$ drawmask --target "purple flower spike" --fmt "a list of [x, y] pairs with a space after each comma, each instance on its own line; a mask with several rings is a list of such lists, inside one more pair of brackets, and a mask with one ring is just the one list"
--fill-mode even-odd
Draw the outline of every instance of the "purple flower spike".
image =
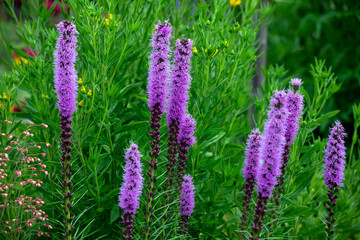
[[256, 178], [259, 160], [259, 155], [261, 142], [262, 138], [261, 133], [258, 129], [256, 129], [252, 131], [252, 132], [249, 136], [249, 138], [247, 142], [246, 154], [245, 163], [243, 170], [243, 175], [245, 180], [251, 179], [255, 180]]
[[[247, 143], [246, 152], [245, 164], [243, 168], [243, 175], [245, 180], [244, 189], [244, 196], [242, 205], [243, 205], [241, 221], [240, 226], [240, 231], [244, 231], [247, 225], [248, 221], [247, 222], [250, 209], [250, 205], [255, 184], [256, 180], [257, 172], [259, 165], [259, 155], [262, 137], [260, 131], [257, 129], [252, 131], [252, 132], [249, 136]], [[244, 234], [240, 233], [240, 238], [244, 238]]]
[[[165, 183], [163, 188], [166, 193], [164, 193], [164, 205], [170, 209], [170, 204], [172, 200], [173, 191], [172, 190], [173, 187], [176, 163], [176, 156], [178, 152], [178, 138], [180, 122], [186, 112], [187, 106], [187, 101], [189, 97], [188, 91], [190, 86], [191, 77], [189, 73], [190, 67], [190, 59], [192, 55], [192, 41], [186, 38], [182, 40], [177, 40], [174, 55], [170, 86], [171, 88], [168, 104], [167, 123], [169, 131], [168, 144], [168, 150], [166, 167], [167, 169]], [[164, 215], [162, 223], [165, 227], [167, 219], [170, 215], [170, 211]], [[166, 230], [164, 230], [161, 237], [166, 238]]]
[[66, 20], [64, 20], [57, 25], [60, 36], [57, 41], [56, 48], [54, 55], [54, 68], [55, 66], [54, 78], [55, 88], [57, 93], [58, 99], [57, 105], [59, 109], [61, 116], [66, 117], [70, 117], [76, 109], [76, 102], [78, 85], [77, 82], [77, 73], [74, 67], [75, 65], [77, 53], [76, 48], [77, 39], [75, 35], [78, 34], [76, 27], [73, 23]]
[[181, 219], [180, 228], [183, 234], [186, 236], [188, 231], [187, 226], [188, 228], [189, 222], [189, 218], [193, 212], [193, 210], [195, 206], [195, 188], [192, 181], [192, 177], [189, 175], [185, 175], [183, 179], [183, 181], [180, 196], [180, 208], [179, 212], [181, 216]]
[[124, 227], [123, 233], [125, 239], [132, 239], [132, 231], [134, 215], [139, 207], [140, 203], [139, 203], [142, 190], [143, 186], [143, 177], [141, 173], [142, 169], [141, 168], [142, 166], [140, 162], [141, 155], [136, 144], [132, 143], [129, 149], [127, 149], [125, 157], [126, 161], [123, 177], [123, 181], [122, 185], [120, 189], [119, 201], [119, 205], [124, 211], [122, 216]]
[[328, 188], [343, 186], [342, 182], [344, 178], [345, 160], [346, 153], [345, 150], [345, 144], [344, 139], [347, 135], [340, 121], [336, 121], [334, 126], [330, 129], [330, 133], [326, 147], [325, 154], [324, 163], [325, 161], [324, 168], [324, 181]]
[[165, 104], [167, 92], [167, 84], [169, 80], [170, 70], [170, 65], [169, 61], [170, 55], [170, 43], [172, 27], [168, 21], [165, 21], [163, 24], [159, 21], [155, 28], [155, 32], [152, 38], [152, 46], [153, 50], [150, 56], [150, 66], [149, 71], [148, 84], [147, 88], [149, 97], [148, 104], [150, 111], [152, 111], [157, 108], [163, 113]]
[[294, 92], [292, 90], [288, 90], [286, 96], [286, 101], [287, 101], [286, 105], [288, 113], [288, 117], [286, 123], [286, 132], [285, 136], [286, 140], [286, 146], [290, 147], [292, 145], [293, 141], [299, 130], [299, 122], [303, 111], [304, 105], [304, 100], [302, 95]]
[[183, 144], [189, 147], [194, 145], [196, 141], [196, 138], [194, 134], [195, 133], [196, 123], [193, 117], [189, 114], [185, 114], [180, 123], [179, 134], [178, 138], [179, 142], [182, 142], [186, 144]]
[[288, 115], [286, 107], [286, 95], [285, 91], [276, 91], [270, 101], [271, 110], [268, 113], [268, 119], [264, 127], [264, 135], [261, 147], [260, 154], [260, 158], [262, 162], [258, 174], [258, 190], [260, 194], [264, 197], [270, 197], [273, 189], [277, 183], [277, 178], [281, 173], [280, 169], [282, 160], [282, 156], [284, 151], [285, 141], [286, 120]]
[[334, 126], [330, 129], [330, 133], [326, 147], [325, 151], [324, 166], [324, 181], [329, 189], [327, 193], [329, 199], [326, 201], [328, 213], [328, 216], [326, 216], [326, 220], [327, 220], [325, 229], [328, 239], [333, 239], [335, 224], [336, 219], [334, 213], [334, 207], [336, 206], [337, 202], [339, 187], [342, 187], [343, 185], [342, 181], [344, 180], [345, 160], [346, 155], [345, 148], [345, 144], [344, 139], [347, 135], [345, 132], [345, 130], [340, 121], [336, 121]]
[[[296, 92], [302, 83], [301, 79], [295, 78], [291, 81], [295, 91], [288, 89], [286, 93], [286, 108], [288, 112], [288, 116], [286, 121], [285, 144], [281, 168], [281, 173], [278, 179], [278, 184], [273, 192], [273, 200], [276, 206], [280, 206], [280, 201], [281, 193], [283, 192], [282, 188], [284, 183], [286, 170], [286, 166], [288, 165], [289, 160], [290, 148], [299, 130], [299, 124], [303, 110], [304, 106], [304, 100], [302, 95]], [[273, 218], [277, 215], [275, 207], [270, 214]], [[276, 220], [274, 220], [272, 224], [275, 228], [276, 224]], [[273, 233], [270, 233], [270, 236], [273, 236]]]
[[179, 147], [179, 155], [177, 167], [177, 182], [179, 192], [182, 184], [185, 173], [187, 157], [188, 151], [189, 153], [189, 148], [195, 144], [196, 140], [195, 133], [196, 123], [192, 116], [189, 114], [185, 114], [183, 118], [181, 119], [179, 131], [178, 141]]
[[159, 155], [160, 149], [159, 150], [161, 120], [166, 100], [167, 92], [167, 84], [169, 80], [169, 72], [170, 66], [169, 59], [171, 32], [172, 28], [169, 22], [165, 21], [163, 24], [159, 21], [158, 25], [156, 25], [152, 40], [152, 52], [150, 56], [150, 64], [148, 82], [148, 86], [147, 86], [149, 98], [148, 102], [148, 106], [151, 112], [150, 128], [151, 126], [150, 135], [153, 141], [150, 141], [151, 150], [150, 150], [149, 154], [151, 158], [148, 162], [149, 168], [147, 172], [149, 179], [146, 185], [147, 190], [146, 219], [146, 223], [144, 226], [143, 233], [145, 237], [145, 240], [150, 239], [152, 227], [152, 218], [154, 209], [152, 205], [155, 198], [155, 184], [157, 180], [156, 170], [158, 167], [158, 163], [157, 159]]
[[297, 92], [297, 91], [302, 84], [303, 83], [301, 79], [299, 78], [294, 78], [292, 79], [291, 80], [291, 84], [293, 87], [295, 92]]
[[168, 119], [168, 127], [175, 122], [179, 122], [182, 117], [185, 113], [187, 108], [187, 102], [189, 98], [188, 89], [189, 91], [191, 81], [191, 77], [189, 73], [190, 69], [190, 61], [192, 54], [192, 39], [184, 39], [176, 41], [176, 48], [174, 53], [173, 68], [172, 70], [170, 87], [171, 87], [170, 97], [168, 107], [169, 107], [168, 112], [167, 121]]
[[57, 42], [54, 54], [54, 84], [58, 99], [57, 105], [59, 109], [61, 117], [60, 125], [62, 129], [61, 135], [62, 161], [63, 168], [62, 172], [64, 179], [62, 185], [64, 192], [64, 199], [63, 197], [64, 205], [64, 216], [66, 220], [64, 223], [65, 227], [65, 232], [64, 236], [66, 240], [73, 239], [71, 231], [72, 232], [74, 228], [71, 224], [73, 217], [71, 213], [72, 206], [71, 201], [72, 195], [70, 191], [73, 185], [71, 181], [71, 172], [72, 164], [70, 163], [71, 157], [71, 142], [70, 138], [72, 135], [71, 131], [72, 129], [70, 125], [72, 121], [71, 117], [76, 108], [77, 88], [78, 88], [77, 79], [77, 73], [74, 67], [75, 65], [77, 53], [76, 50], [76, 45], [77, 41], [76, 36], [78, 33], [75, 25], [71, 22], [65, 20], [56, 25], [60, 34]]
[[258, 197], [257, 204], [255, 208], [254, 223], [252, 227], [251, 235], [250, 239], [257, 239], [260, 235], [265, 217], [265, 214], [267, 210], [267, 204], [274, 188], [278, 183], [277, 179], [281, 173], [280, 168], [285, 145], [285, 140], [286, 122], [288, 113], [286, 107], [286, 95], [285, 91], [276, 91], [270, 101], [270, 109], [268, 113], [268, 119], [264, 127], [264, 134], [260, 151], [260, 166], [257, 175]]

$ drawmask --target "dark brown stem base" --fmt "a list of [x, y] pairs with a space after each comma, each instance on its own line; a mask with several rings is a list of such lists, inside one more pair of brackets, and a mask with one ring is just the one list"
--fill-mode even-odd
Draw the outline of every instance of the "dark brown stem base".
[[73, 185], [71, 179], [72, 174], [70, 171], [73, 165], [70, 163], [71, 155], [70, 153], [72, 149], [71, 147], [72, 141], [69, 139], [72, 135], [71, 131], [72, 129], [70, 125], [72, 121], [70, 117], [61, 117], [61, 121], [60, 123], [62, 130], [61, 134], [62, 164], [63, 168], [62, 172], [64, 179], [62, 186], [64, 190], [63, 196], [64, 206], [64, 213], [65, 219], [64, 223], [65, 229], [64, 239], [69, 240], [74, 239], [71, 232], [72, 232], [74, 228], [71, 223], [73, 219], [70, 212], [74, 205], [70, 202], [73, 195], [70, 191]]
[[335, 227], [334, 222], [335, 224], [336, 219], [334, 216], [334, 207], [335, 207], [337, 203], [336, 201], [339, 196], [337, 193], [339, 190], [339, 189], [335, 184], [328, 192], [327, 194], [329, 199], [326, 202], [328, 214], [329, 215], [325, 217], [327, 222], [326, 223], [325, 231], [327, 235], [327, 239], [329, 240], [333, 240], [334, 238]]
[[255, 207], [254, 221], [254, 225], [252, 226], [251, 235], [249, 239], [250, 240], [256, 240], [260, 239], [260, 235], [263, 228], [263, 224], [265, 217], [267, 209], [267, 205], [269, 201], [267, 197], [264, 197], [259, 193], [257, 197], [258, 197], [257, 204]]
[[151, 113], [151, 117], [150, 126], [152, 130], [150, 130], [150, 135], [153, 140], [150, 143], [151, 149], [149, 153], [151, 159], [148, 161], [149, 169], [147, 172], [149, 179], [147, 183], [147, 189], [146, 196], [147, 194], [146, 215], [143, 217], [146, 223], [143, 227], [143, 233], [146, 240], [150, 238], [152, 229], [151, 227], [152, 223], [153, 211], [154, 211], [153, 204], [155, 200], [156, 187], [155, 183], [156, 183], [158, 179], [156, 175], [155, 171], [158, 167], [158, 163], [157, 159], [159, 155], [159, 150], [160, 134], [160, 130], [161, 125], [160, 121], [162, 117], [162, 113], [160, 109], [158, 103], [154, 108]]
[[253, 178], [248, 178], [250, 179], [246, 179], [244, 186], [244, 195], [242, 205], [243, 209], [242, 210], [242, 214], [240, 224], [239, 226], [241, 231], [239, 234], [240, 239], [245, 239], [245, 235], [241, 232], [243, 231], [246, 230], [248, 222], [249, 215], [250, 209], [250, 204], [252, 199], [252, 195], [254, 190], [255, 183], [255, 179]]

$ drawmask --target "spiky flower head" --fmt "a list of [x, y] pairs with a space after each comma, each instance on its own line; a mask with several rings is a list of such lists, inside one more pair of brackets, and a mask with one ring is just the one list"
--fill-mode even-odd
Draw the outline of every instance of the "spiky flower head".
[[264, 134], [263, 139], [261, 144], [260, 155], [260, 163], [261, 165], [258, 172], [257, 180], [258, 192], [264, 197], [270, 197], [273, 189], [278, 183], [277, 178], [281, 173], [280, 169], [282, 160], [282, 156], [284, 151], [285, 141], [286, 120], [288, 114], [286, 110], [286, 95], [285, 91], [275, 91], [274, 95], [270, 101], [270, 109], [268, 113], [268, 118], [265, 124], [264, 129]]
[[336, 121], [334, 125], [330, 130], [330, 134], [328, 140], [325, 151], [324, 166], [324, 181], [327, 186], [331, 189], [332, 187], [343, 186], [342, 182], [344, 178], [345, 160], [346, 154], [345, 149], [346, 151], [344, 139], [347, 135], [345, 132], [345, 130], [340, 121]]
[[77, 39], [75, 35], [79, 34], [78, 33], [75, 24], [69, 21], [65, 20], [60, 22], [57, 26], [60, 35], [57, 41], [56, 48], [54, 54], [54, 78], [55, 88], [57, 93], [58, 99], [57, 105], [59, 109], [61, 116], [66, 117], [70, 117], [76, 109], [76, 102], [78, 85], [77, 82], [77, 73], [75, 69], [76, 56], [77, 56], [76, 47]]
[[189, 94], [188, 91], [190, 87], [191, 80], [190, 69], [190, 61], [192, 54], [192, 40], [185, 38], [184, 39], [176, 41], [176, 46], [174, 54], [173, 66], [171, 76], [170, 87], [171, 89], [169, 99], [168, 108], [168, 114], [167, 118], [168, 126], [175, 121], [180, 121], [185, 113], [187, 108], [187, 102], [189, 98]]
[[142, 166], [140, 162], [141, 155], [136, 144], [132, 142], [131, 147], [127, 149], [125, 156], [126, 160], [123, 177], [123, 181], [122, 185], [120, 189], [119, 202], [119, 206], [124, 209], [124, 213], [130, 213], [135, 214], [137, 209], [139, 208], [139, 201], [141, 193], [143, 186], [143, 177], [141, 172], [142, 170], [141, 168]]
[[179, 134], [178, 139], [179, 141], [185, 143], [185, 145], [189, 147], [194, 145], [196, 141], [195, 133], [196, 123], [195, 119], [189, 114], [188, 113], [184, 115], [180, 122]]
[[185, 215], [190, 216], [193, 212], [193, 210], [195, 206], [195, 186], [193, 185], [192, 178], [190, 175], [185, 175], [183, 179], [183, 181], [180, 196], [180, 209], [179, 211], [181, 215]]
[[150, 56], [150, 64], [149, 71], [148, 84], [147, 89], [149, 98], [148, 103], [148, 108], [152, 111], [156, 105], [159, 105], [159, 109], [163, 113], [166, 100], [167, 92], [167, 84], [169, 80], [170, 70], [170, 65], [169, 61], [170, 55], [170, 43], [172, 27], [167, 20], [162, 23], [159, 21], [155, 28], [155, 31], [152, 38], [152, 46], [153, 50]]
[[286, 144], [288, 147], [291, 146], [293, 141], [299, 130], [299, 123], [304, 107], [304, 99], [302, 95], [293, 91], [289, 89], [286, 94], [286, 106], [288, 113], [288, 117], [286, 123], [286, 132], [285, 136], [286, 140]]
[[256, 179], [258, 167], [259, 167], [259, 157], [261, 142], [262, 138], [261, 133], [258, 129], [256, 129], [252, 131], [252, 132], [249, 136], [247, 143], [246, 151], [245, 155], [246, 155], [245, 159], [245, 163], [242, 172], [243, 170], [243, 175], [244, 179]]
[[303, 84], [302, 79], [298, 78], [295, 78], [291, 79], [291, 84], [293, 87], [295, 92], [297, 92], [297, 91], [302, 84], [302, 82]]

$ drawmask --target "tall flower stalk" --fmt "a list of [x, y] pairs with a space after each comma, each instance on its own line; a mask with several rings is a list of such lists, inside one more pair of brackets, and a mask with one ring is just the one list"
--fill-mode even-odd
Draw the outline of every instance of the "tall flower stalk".
[[336, 201], [339, 196], [337, 192], [339, 191], [339, 187], [343, 187], [342, 181], [344, 180], [345, 160], [346, 154], [345, 149], [345, 144], [344, 139], [347, 135], [340, 121], [336, 121], [334, 126], [330, 129], [330, 133], [326, 147], [325, 151], [324, 166], [324, 182], [327, 186], [328, 190], [327, 194], [329, 199], [326, 201], [328, 214], [325, 218], [326, 218], [326, 225], [325, 230], [327, 234], [327, 239], [334, 239], [335, 226], [334, 224], [336, 220], [335, 216], [334, 209], [337, 203]]
[[185, 114], [181, 121], [179, 131], [178, 141], [179, 147], [179, 152], [177, 168], [177, 183], [178, 187], [177, 190], [180, 191], [185, 173], [187, 157], [188, 151], [189, 153], [189, 148], [195, 144], [196, 140], [196, 138], [194, 134], [196, 126], [196, 122], [190, 114]]
[[119, 205], [124, 211], [122, 215], [122, 222], [124, 226], [123, 233], [125, 239], [133, 239], [133, 226], [134, 216], [136, 212], [140, 205], [140, 198], [143, 186], [143, 179], [141, 165], [140, 161], [141, 155], [136, 144], [132, 142], [131, 147], [127, 149], [125, 157], [126, 161], [123, 177], [123, 181], [122, 185], [120, 189], [119, 201]]
[[[262, 138], [261, 133], [258, 129], [254, 129], [249, 136], [247, 143], [245, 162], [243, 169], [243, 175], [245, 180], [244, 187], [244, 196], [242, 205], [243, 207], [242, 211], [242, 215], [240, 225], [240, 231], [244, 231], [248, 223], [249, 212], [250, 210], [250, 205], [252, 198], [252, 196], [256, 182], [257, 170], [259, 166], [259, 157], [261, 142]], [[241, 232], [239, 237], [243, 238], [244, 236]]]
[[71, 117], [76, 108], [77, 88], [77, 73], [75, 69], [76, 55], [77, 57], [76, 47], [77, 39], [75, 35], [78, 34], [75, 25], [71, 22], [64, 20], [57, 25], [60, 36], [57, 41], [56, 48], [54, 55], [54, 81], [58, 99], [57, 106], [60, 112], [61, 118], [60, 125], [62, 129], [61, 136], [61, 141], [62, 155], [61, 159], [63, 167], [62, 173], [64, 178], [62, 185], [64, 191], [63, 195], [64, 207], [65, 222], [64, 220], [65, 231], [64, 238], [68, 240], [73, 239], [71, 231], [75, 228], [71, 225], [73, 218], [71, 215], [71, 210], [73, 206], [71, 199], [73, 195], [70, 191], [73, 185], [71, 179], [72, 175], [70, 171], [72, 167], [71, 160], [71, 142], [70, 138], [72, 135], [71, 131], [72, 129], [70, 125], [72, 121]]
[[188, 233], [189, 218], [193, 212], [193, 210], [195, 206], [195, 186], [193, 185], [192, 178], [190, 175], [184, 175], [182, 185], [180, 193], [180, 207], [179, 212], [181, 217], [180, 224], [180, 230], [182, 234], [186, 237]]
[[170, 68], [169, 58], [171, 33], [172, 29], [170, 22], [166, 21], [163, 23], [159, 22], [155, 29], [152, 40], [152, 46], [153, 50], [150, 56], [150, 64], [148, 82], [148, 86], [147, 86], [149, 98], [148, 102], [148, 106], [151, 112], [150, 126], [152, 130], [150, 130], [150, 135], [152, 139], [150, 142], [151, 149], [149, 153], [151, 159], [148, 161], [149, 169], [147, 172], [149, 179], [146, 186], [147, 188], [147, 195], [146, 214], [145, 219], [146, 223], [144, 226], [143, 232], [146, 239], [150, 238], [153, 212], [153, 204], [154, 202], [156, 189], [155, 184], [158, 179], [155, 171], [158, 167], [158, 163], [157, 159], [159, 155], [160, 128], [161, 124], [160, 122], [163, 113], [166, 100], [167, 91], [167, 86]]
[[283, 91], [276, 91], [270, 101], [270, 109], [268, 113], [268, 119], [264, 127], [264, 134], [260, 151], [260, 166], [257, 175], [257, 186], [258, 190], [257, 201], [251, 233], [250, 240], [260, 239], [261, 230], [267, 209], [267, 204], [274, 188], [278, 182], [277, 180], [281, 173], [281, 162], [285, 144], [285, 126], [287, 117], [286, 102], [286, 93]]
[[[164, 188], [164, 195], [165, 201], [162, 205], [168, 208], [167, 212], [164, 216], [162, 222], [163, 226], [170, 215], [169, 205], [172, 201], [172, 191], [174, 180], [176, 161], [178, 150], [178, 142], [179, 126], [187, 108], [187, 101], [189, 98], [188, 91], [190, 87], [191, 77], [189, 73], [190, 67], [190, 61], [192, 54], [192, 41], [189, 39], [184, 38], [184, 39], [176, 41], [176, 46], [174, 54], [172, 73], [171, 72], [170, 90], [168, 106], [167, 123], [169, 133], [168, 142], [168, 150], [166, 168], [166, 176]], [[166, 230], [165, 230], [162, 237], [165, 238]]]
[[[280, 197], [283, 192], [282, 188], [284, 183], [285, 177], [286, 168], [288, 164], [289, 160], [290, 148], [299, 130], [299, 124], [302, 113], [304, 106], [304, 100], [302, 95], [297, 92], [302, 83], [302, 79], [295, 78], [291, 80], [291, 84], [294, 90], [288, 89], [286, 93], [286, 107], [288, 112], [288, 116], [286, 121], [285, 144], [283, 156], [282, 158], [281, 173], [278, 179], [278, 183], [274, 190], [273, 196], [272, 198], [276, 206], [280, 206]], [[270, 215], [275, 219], [271, 227], [270, 228], [270, 232], [277, 221], [276, 209], [274, 209]], [[271, 231], [270, 235], [273, 236], [273, 234]]]

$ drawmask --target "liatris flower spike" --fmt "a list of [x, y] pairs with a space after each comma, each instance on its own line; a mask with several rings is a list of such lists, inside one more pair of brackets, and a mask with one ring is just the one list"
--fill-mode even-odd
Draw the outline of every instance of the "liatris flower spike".
[[[247, 143], [246, 152], [245, 163], [243, 169], [243, 175], [245, 180], [244, 189], [244, 196], [242, 205], [243, 205], [242, 215], [241, 219], [240, 228], [241, 231], [245, 230], [247, 223], [250, 207], [250, 202], [251, 202], [257, 175], [257, 171], [259, 167], [259, 156], [262, 137], [261, 133], [258, 129], [254, 129], [249, 136]], [[241, 232], [239, 236], [243, 236]]]
[[[279, 182], [274, 191], [273, 198], [276, 205], [279, 206], [280, 202], [281, 193], [283, 192], [282, 187], [284, 183], [285, 177], [286, 167], [289, 160], [290, 148], [299, 130], [299, 124], [301, 116], [303, 111], [304, 105], [304, 100], [302, 95], [297, 92], [298, 88], [302, 83], [301, 79], [295, 78], [291, 80], [292, 87], [293, 85], [294, 90], [288, 89], [286, 93], [286, 106], [288, 113], [288, 117], [286, 121], [285, 143], [285, 147], [282, 162], [281, 170], [281, 174], [279, 178]], [[275, 210], [271, 215], [276, 216], [276, 210]], [[276, 222], [274, 220], [274, 225]]]
[[167, 94], [166, 92], [169, 75], [170, 66], [169, 59], [171, 33], [172, 27], [167, 20], [163, 23], [159, 22], [155, 28], [155, 32], [152, 39], [152, 46], [153, 50], [150, 56], [150, 65], [148, 81], [148, 86], [147, 86], [149, 98], [148, 102], [148, 106], [151, 112], [151, 117], [150, 126], [152, 130], [150, 130], [150, 136], [152, 137], [152, 141], [150, 141], [151, 149], [149, 153], [151, 158], [148, 162], [149, 166], [149, 170], [147, 172], [149, 179], [147, 183], [147, 197], [146, 214], [145, 218], [146, 224], [144, 227], [143, 232], [146, 240], [151, 237], [151, 228], [153, 209], [152, 205], [155, 197], [155, 185], [157, 178], [155, 170], [158, 168], [158, 163], [157, 158], [159, 155], [160, 127], [161, 125], [160, 121], [163, 113]]
[[177, 178], [178, 190], [180, 190], [185, 172], [186, 167], [187, 155], [188, 152], [190, 147], [194, 145], [196, 141], [196, 138], [194, 134], [196, 126], [196, 122], [190, 114], [185, 114], [180, 123], [178, 140], [179, 148], [179, 155], [177, 169]]
[[140, 161], [141, 155], [136, 144], [132, 143], [129, 149], [127, 149], [125, 157], [126, 161], [123, 177], [123, 181], [122, 185], [120, 189], [119, 201], [119, 205], [124, 211], [122, 216], [124, 228], [123, 233], [125, 239], [133, 239], [133, 224], [134, 216], [140, 204], [139, 202], [143, 186], [143, 177], [141, 173], [142, 170]]
[[60, 35], [57, 41], [56, 49], [54, 53], [54, 65], [55, 69], [54, 74], [54, 81], [58, 99], [57, 105], [59, 109], [61, 117], [61, 121], [60, 124], [62, 129], [61, 136], [62, 160], [63, 169], [62, 171], [64, 178], [62, 186], [64, 190], [64, 195], [63, 199], [64, 203], [64, 211], [65, 219], [64, 223], [65, 227], [65, 239], [70, 240], [72, 237], [71, 231], [75, 228], [71, 225], [73, 218], [70, 213], [73, 206], [71, 202], [72, 195], [69, 190], [72, 188], [71, 173], [72, 164], [70, 162], [71, 156], [70, 152], [72, 148], [71, 147], [72, 142], [69, 138], [72, 136], [71, 129], [72, 129], [70, 125], [72, 121], [71, 117], [76, 108], [77, 88], [77, 74], [74, 67], [77, 55], [76, 48], [76, 44], [77, 40], [75, 35], [78, 34], [75, 25], [71, 22], [64, 20], [57, 25]]
[[188, 232], [189, 218], [193, 212], [195, 205], [195, 188], [192, 181], [192, 177], [189, 175], [185, 175], [183, 178], [182, 186], [180, 196], [180, 208], [179, 212], [181, 216], [180, 228], [182, 233], [186, 236]]
[[285, 141], [285, 129], [287, 116], [286, 105], [286, 95], [285, 91], [276, 91], [270, 101], [270, 110], [268, 113], [268, 119], [264, 127], [264, 134], [260, 151], [260, 166], [257, 175], [258, 200], [255, 208], [254, 221], [251, 232], [251, 240], [259, 239], [263, 223], [267, 209], [267, 204], [274, 188], [278, 182], [277, 179], [281, 173], [280, 169], [281, 165], [282, 155], [284, 151]]
[[324, 166], [324, 182], [329, 189], [327, 193], [329, 199], [326, 201], [328, 213], [328, 216], [326, 216], [326, 225], [325, 230], [327, 234], [327, 239], [334, 239], [334, 222], [337, 220], [334, 216], [334, 208], [336, 205], [336, 201], [339, 196], [337, 193], [339, 191], [339, 187], [343, 186], [342, 182], [344, 178], [345, 162], [345, 158], [346, 156], [344, 139], [347, 135], [340, 121], [336, 121], [334, 126], [330, 129], [330, 133], [326, 147], [325, 151]]
[[[167, 123], [169, 130], [167, 162], [166, 165], [167, 170], [166, 173], [166, 178], [164, 186], [165, 195], [165, 201], [164, 205], [169, 205], [172, 200], [171, 198], [175, 171], [178, 140], [178, 135], [180, 122], [186, 112], [187, 106], [187, 101], [189, 97], [188, 91], [190, 86], [191, 77], [189, 73], [190, 67], [190, 59], [192, 55], [192, 40], [184, 38], [186, 39], [176, 41], [176, 46], [174, 54], [173, 67], [172, 69], [170, 86], [171, 88], [168, 105]], [[165, 225], [165, 219], [169, 217], [170, 213], [168, 212], [163, 220], [163, 225]]]

